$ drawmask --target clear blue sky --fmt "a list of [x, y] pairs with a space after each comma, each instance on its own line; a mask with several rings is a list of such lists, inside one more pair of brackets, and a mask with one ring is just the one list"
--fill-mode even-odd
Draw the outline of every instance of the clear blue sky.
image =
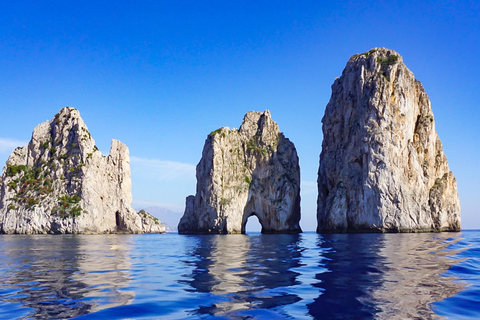
[[280, 128], [297, 146], [302, 172], [302, 226], [304, 230], [314, 230], [316, 226], [316, 179], [322, 138], [321, 121], [334, 79], [340, 75], [350, 56], [377, 47], [387, 47], [399, 51], [407, 65], [423, 84], [431, 100], [437, 128], [452, 170], [457, 178], [462, 207], [463, 228], [480, 228], [480, 89], [480, 5], [477, 1], [186, 1], [24, 1], [0, 1], [0, 163], [4, 163], [15, 146], [27, 143], [36, 124], [52, 118], [64, 105], [78, 108], [102, 153], [108, 153], [112, 137], [122, 141], [130, 147], [134, 203], [134, 207], [161, 206], [182, 213], [185, 196], [195, 193], [195, 166], [199, 161], [205, 138], [210, 131], [223, 126], [239, 127], [245, 112], [269, 109]]

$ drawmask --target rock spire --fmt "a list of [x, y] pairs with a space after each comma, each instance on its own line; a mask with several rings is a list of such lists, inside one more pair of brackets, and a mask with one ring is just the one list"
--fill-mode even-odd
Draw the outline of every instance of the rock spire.
[[112, 141], [110, 155], [102, 156], [82, 119], [78, 110], [66, 106], [52, 120], [42, 123], [35, 128], [31, 140], [28, 145], [14, 150], [4, 167], [0, 183], [0, 233], [36, 234], [41, 233], [126, 233], [165, 232], [165, 227], [154, 217], [143, 211], [137, 214], [131, 206], [132, 197], [128, 147], [116, 139]]
[[299, 224], [300, 216], [300, 175], [297, 152], [294, 146], [279, 130], [277, 123], [272, 120], [269, 110], [262, 112], [247, 112], [239, 130], [224, 127], [210, 133], [206, 140], [201, 159], [196, 169], [197, 181], [196, 195], [187, 197], [185, 213], [178, 226], [179, 233], [244, 233], [247, 219], [254, 214], [258, 217], [263, 233], [301, 233]]
[[376, 48], [364, 53], [351, 56], [340, 78], [336, 79], [332, 87], [332, 94], [323, 118], [323, 139], [318, 176], [319, 193], [317, 206], [318, 232], [363, 232], [367, 231], [390, 232], [440, 231], [460, 231], [460, 206], [455, 177], [450, 170], [439, 138], [435, 129], [435, 120], [428, 97], [422, 85], [405, 65], [401, 56], [393, 50]]

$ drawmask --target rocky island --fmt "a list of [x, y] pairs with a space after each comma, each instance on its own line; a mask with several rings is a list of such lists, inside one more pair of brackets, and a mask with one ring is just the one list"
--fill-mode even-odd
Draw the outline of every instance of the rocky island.
[[340, 78], [336, 79], [332, 87], [332, 94], [323, 118], [323, 140], [318, 175], [317, 232], [403, 232], [460, 231], [460, 206], [455, 177], [449, 169], [448, 163], [435, 128], [435, 120], [428, 97], [422, 85], [405, 65], [401, 56], [392, 49], [376, 48], [364, 53], [351, 56]]
[[78, 110], [66, 106], [51, 120], [40, 124], [34, 130], [29, 145], [15, 149], [8, 159], [0, 179], [0, 233], [12, 234], [81, 233], [163, 233], [166, 229], [161, 222], [143, 210], [138, 213], [131, 207], [132, 197], [128, 147], [116, 139], [112, 142], [109, 156], [102, 156], [82, 119]]
[[197, 184], [196, 195], [187, 197], [185, 212], [178, 226], [179, 233], [244, 233], [247, 220], [252, 215], [257, 216], [262, 227], [262, 233], [301, 233], [299, 224], [300, 216], [300, 172], [296, 150], [293, 143], [280, 132], [277, 123], [272, 120], [269, 110], [262, 112], [247, 112], [239, 130], [224, 127], [210, 133], [206, 140], [201, 159], [196, 169]]

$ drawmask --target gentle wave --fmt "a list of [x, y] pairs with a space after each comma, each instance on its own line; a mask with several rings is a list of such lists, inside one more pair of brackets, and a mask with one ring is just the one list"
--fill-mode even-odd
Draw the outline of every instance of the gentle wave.
[[238, 235], [126, 235], [0, 236], [0, 319], [57, 319], [61, 318], [96, 319], [318, 319], [480, 319], [480, 231], [465, 231], [460, 233], [416, 234], [342, 234], [320, 235], [309, 233], [297, 235], [264, 235], [260, 234]]

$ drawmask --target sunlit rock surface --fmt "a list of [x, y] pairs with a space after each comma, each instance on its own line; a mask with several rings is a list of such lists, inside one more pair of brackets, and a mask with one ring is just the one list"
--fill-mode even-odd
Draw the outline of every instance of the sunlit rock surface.
[[187, 197], [185, 213], [178, 226], [179, 233], [244, 233], [247, 220], [251, 215], [256, 215], [262, 226], [262, 233], [295, 233], [302, 232], [299, 225], [300, 215], [300, 173], [297, 154], [294, 145], [280, 132], [277, 124], [272, 119], [269, 111], [263, 112], [247, 112], [240, 129], [221, 128], [213, 132], [207, 137], [200, 162], [197, 166], [197, 195]]
[[382, 48], [375, 48], [366, 53], [354, 55], [349, 60], [340, 78], [336, 79], [332, 87], [332, 96], [327, 106], [323, 120], [323, 140], [318, 177], [318, 188], [319, 192], [317, 210], [318, 232], [356, 232], [369, 231], [392, 232], [435, 231], [460, 231], [460, 205], [455, 178], [450, 169], [435, 127], [435, 121], [428, 97], [422, 85], [405, 65], [401, 56], [393, 50]]
[[78, 110], [66, 106], [51, 120], [40, 124], [34, 129], [30, 143], [13, 151], [4, 167], [0, 188], [0, 233], [17, 233], [26, 234], [49, 233], [130, 233], [165, 232], [165, 227], [155, 218], [144, 211], [137, 213], [131, 206], [132, 197], [128, 147], [116, 139], [112, 141], [110, 155], [102, 156], [82, 119]]

